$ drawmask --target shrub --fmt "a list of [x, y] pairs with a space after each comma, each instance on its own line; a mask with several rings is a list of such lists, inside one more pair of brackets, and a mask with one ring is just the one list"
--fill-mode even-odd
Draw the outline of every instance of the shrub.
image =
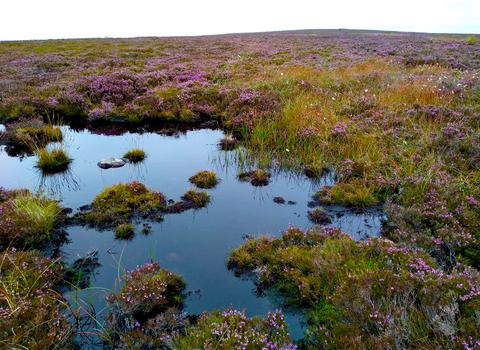
[[285, 318], [280, 311], [273, 312], [269, 312], [267, 317], [263, 319], [257, 316], [248, 319], [243, 312], [237, 311], [230, 307], [230, 309], [219, 311], [209, 312], [205, 312], [200, 316], [196, 325], [189, 328], [187, 335], [175, 338], [181, 349], [215, 348], [216, 349], [242, 349], [246, 348], [254, 350], [273, 349], [277, 349], [292, 350], [298, 348], [292, 342], [289, 333], [288, 327], [285, 322]]
[[107, 294], [107, 302], [109, 309], [109, 315], [107, 319], [108, 334], [113, 342], [114, 348], [133, 348], [132, 344], [150, 344], [155, 341], [161, 344], [162, 338], [169, 336], [185, 323], [178, 315], [184, 300], [185, 283], [180, 276], [160, 267], [158, 262], [141, 265], [135, 270], [128, 272], [123, 278], [123, 286], [119, 292]]
[[67, 348], [73, 334], [74, 326], [68, 322], [65, 316], [68, 310], [68, 303], [60, 297], [58, 293], [53, 290], [54, 285], [59, 281], [62, 275], [62, 265], [45, 257], [36, 252], [16, 252], [13, 248], [0, 255], [0, 269], [2, 273], [0, 280], [0, 342], [3, 347], [10, 349], [16, 348], [41, 349]]
[[196, 174], [189, 178], [189, 181], [193, 184], [200, 188], [206, 188], [206, 189], [214, 187], [218, 182], [219, 181], [217, 177], [216, 176], [215, 172], [203, 170], [196, 173]]
[[[464, 342], [468, 343], [480, 335], [480, 326], [474, 320], [480, 309], [480, 274], [474, 269], [458, 263], [450, 274], [440, 270], [434, 259], [424, 251], [397, 247], [390, 241], [374, 238], [360, 243], [335, 228], [326, 227], [304, 230], [291, 226], [279, 238], [261, 237], [249, 240], [242, 246], [233, 251], [226, 264], [231, 268], [254, 273], [261, 286], [272, 286], [284, 294], [287, 305], [302, 305], [307, 308], [310, 327], [304, 344], [309, 349], [368, 348], [391, 348], [414, 349], [421, 343], [424, 348], [447, 347], [457, 348]], [[248, 265], [240, 262], [239, 257], [249, 255]]]
[[144, 150], [137, 148], [133, 148], [135, 149], [130, 150], [124, 154], [123, 158], [125, 158], [129, 160], [134, 163], [140, 162], [146, 158], [146, 154]]
[[327, 224], [331, 222], [331, 217], [327, 214], [325, 212], [323, 208], [319, 208], [317, 209], [312, 211], [308, 211], [308, 216], [309, 220], [317, 224]]

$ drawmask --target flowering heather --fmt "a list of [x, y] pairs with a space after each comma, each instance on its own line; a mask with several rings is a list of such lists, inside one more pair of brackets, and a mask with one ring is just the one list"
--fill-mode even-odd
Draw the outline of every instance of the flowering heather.
[[[420, 249], [395, 246], [391, 241], [374, 238], [359, 242], [337, 229], [328, 227], [305, 230], [291, 226], [278, 238], [265, 236], [249, 240], [242, 246], [233, 251], [227, 263], [230, 268], [253, 272], [262, 286], [278, 288], [284, 295], [288, 305], [304, 305], [309, 311], [310, 326], [305, 342], [306, 347], [312, 349], [323, 348], [327, 349], [368, 347], [381, 349], [390, 348], [416, 349], [420, 340], [425, 347], [449, 347], [463, 349], [462, 344], [478, 337], [480, 329], [473, 319], [479, 310], [480, 292], [480, 273], [471, 267], [458, 263], [450, 273], [445, 272], [428, 253]], [[239, 260], [242, 254], [250, 256], [250, 265], [247, 269]]]
[[67, 302], [60, 297], [58, 293], [53, 290], [53, 285], [59, 281], [62, 275], [62, 265], [35, 252], [17, 252], [12, 248], [0, 254], [0, 340], [2, 347], [9, 348], [50, 349], [68, 346], [74, 329], [73, 325], [68, 322], [65, 316], [67, 309]]

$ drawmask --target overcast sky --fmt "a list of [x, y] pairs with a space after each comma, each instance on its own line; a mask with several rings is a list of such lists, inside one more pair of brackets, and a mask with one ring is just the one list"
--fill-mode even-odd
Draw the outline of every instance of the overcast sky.
[[480, 34], [480, 0], [407, 0], [397, 1], [375, 0], [319, 0], [315, 1], [305, 0], [286, 1], [254, 0], [233, 1], [207, 0], [184, 1], [178, 0], [158, 1], [136, 0], [85, 0], [81, 1], [63, 0], [1, 0], [0, 40], [56, 39], [62, 38], [114, 37], [163, 36], [178, 36], [304, 29], [368, 29], [444, 33], [471, 33]]

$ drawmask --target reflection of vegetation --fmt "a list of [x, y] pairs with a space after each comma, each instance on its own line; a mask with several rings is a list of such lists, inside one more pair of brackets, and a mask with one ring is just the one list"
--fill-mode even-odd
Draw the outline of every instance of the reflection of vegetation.
[[203, 170], [196, 173], [196, 174], [189, 178], [189, 181], [193, 184], [200, 188], [206, 188], [206, 189], [214, 187], [218, 182], [219, 181], [217, 177], [216, 176], [215, 172]]
[[449, 273], [442, 271], [436, 261], [426, 252], [404, 247], [396, 247], [393, 242], [376, 238], [358, 242], [336, 228], [324, 227], [305, 230], [291, 226], [279, 238], [261, 237], [249, 240], [242, 246], [233, 250], [227, 262], [228, 266], [241, 272], [253, 272], [262, 287], [267, 288], [272, 286], [282, 292], [288, 305], [308, 307], [310, 327], [304, 345], [309, 349], [397, 348], [406, 349], [417, 349], [419, 343], [424, 348], [434, 348], [440, 344], [448, 344], [453, 348], [462, 348], [464, 342], [472, 345], [470, 336], [480, 333], [480, 326], [475, 320], [480, 310], [480, 295], [478, 291], [479, 272], [465, 265], [459, 265]]
[[51, 195], [59, 195], [64, 187], [71, 191], [76, 191], [80, 190], [80, 185], [77, 177], [69, 167], [68, 169], [62, 172], [51, 174], [40, 172], [37, 188], [41, 191], [45, 191]]
[[98, 251], [97, 250], [90, 252], [87, 255], [76, 260], [64, 273], [62, 284], [63, 282], [68, 288], [79, 289], [84, 289], [89, 288], [91, 279], [95, 271], [100, 265], [98, 257]]
[[0, 269], [2, 273], [0, 280], [0, 307], [2, 311], [0, 315], [0, 342], [2, 348], [9, 349], [44, 349], [67, 348], [74, 329], [73, 325], [69, 323], [65, 317], [69, 305], [53, 288], [62, 276], [62, 265], [43, 256], [37, 252], [16, 252], [11, 249], [0, 254]]

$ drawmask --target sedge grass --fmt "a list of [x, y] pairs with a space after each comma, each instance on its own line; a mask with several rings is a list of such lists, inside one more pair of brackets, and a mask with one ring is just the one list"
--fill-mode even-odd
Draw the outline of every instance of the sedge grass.
[[57, 145], [57, 146], [45, 148], [36, 148], [34, 151], [37, 157], [36, 163], [36, 167], [40, 169], [44, 173], [48, 174], [51, 173], [55, 173], [65, 171], [69, 166], [72, 161], [63, 145]]
[[139, 148], [133, 148], [125, 153], [123, 157], [129, 160], [134, 163], [140, 162], [144, 160], [146, 157], [146, 152], [143, 150]]

